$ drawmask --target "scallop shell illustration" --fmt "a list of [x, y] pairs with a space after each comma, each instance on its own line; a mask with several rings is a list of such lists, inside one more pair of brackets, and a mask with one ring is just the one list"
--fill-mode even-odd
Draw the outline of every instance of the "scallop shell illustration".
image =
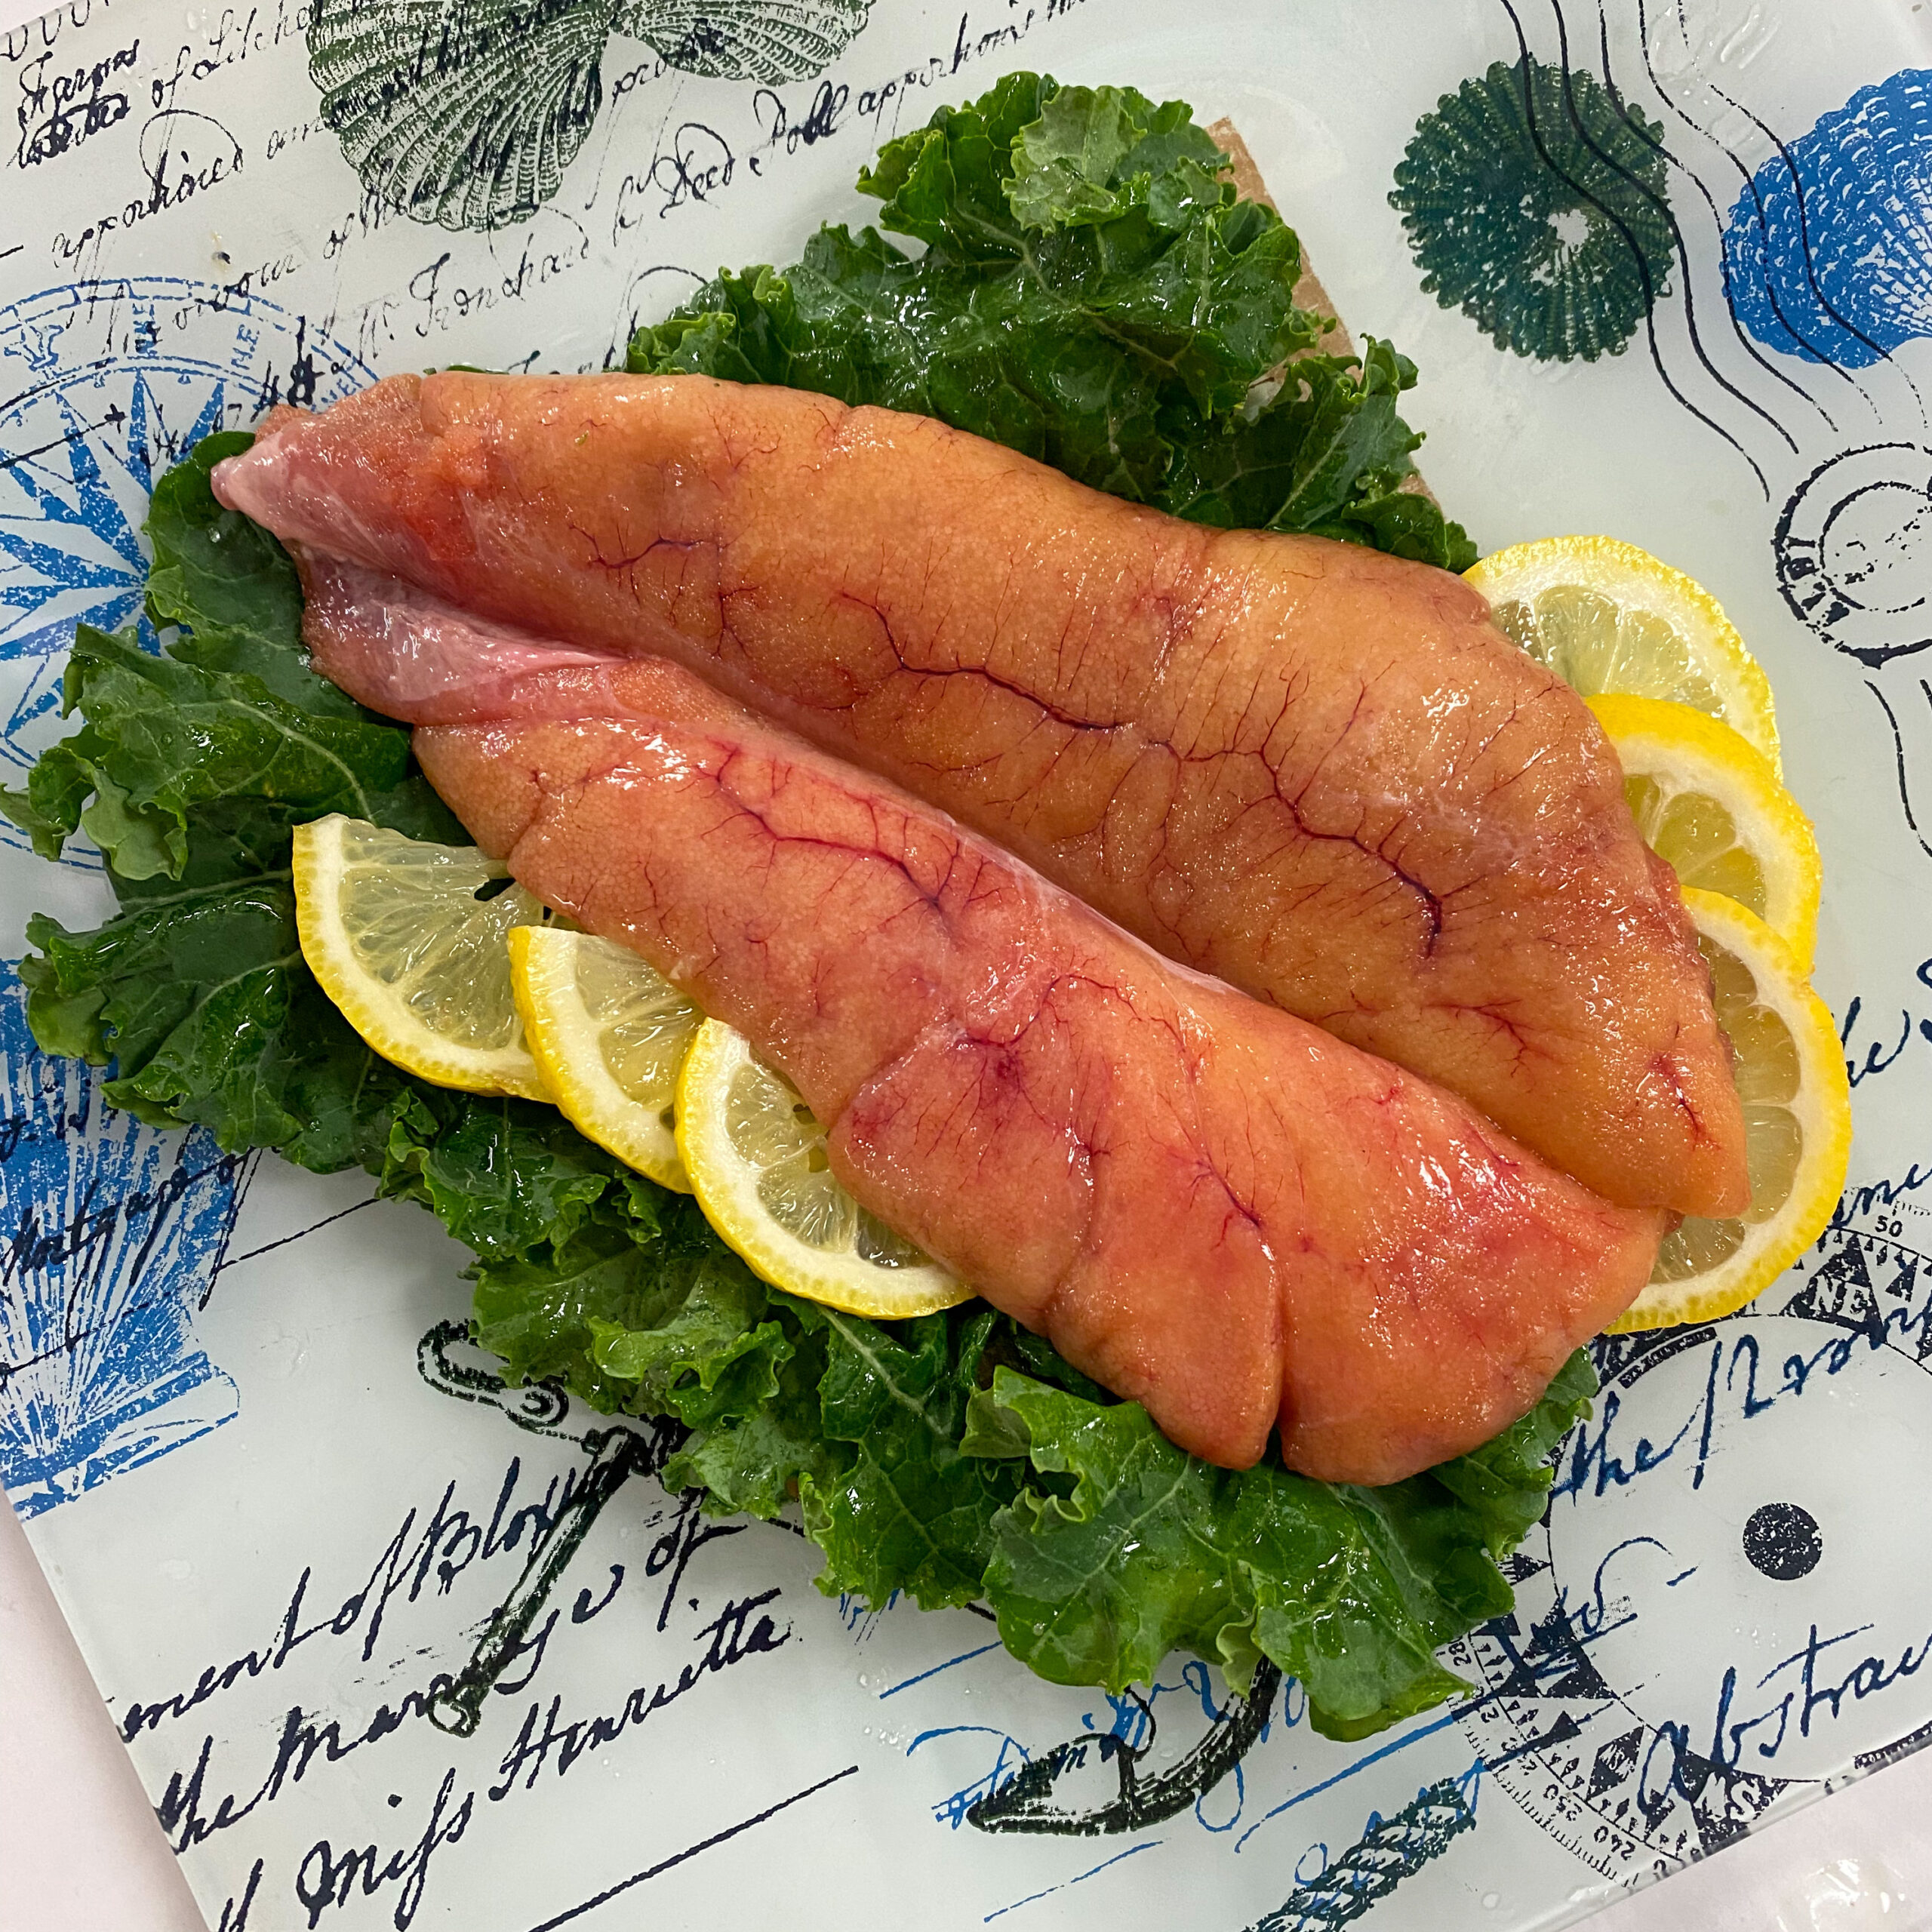
[[1528, 57], [1512, 66], [1499, 62], [1440, 99], [1435, 112], [1422, 117], [1396, 170], [1390, 204], [1400, 212], [1423, 284], [1444, 307], [1460, 307], [1503, 348], [1537, 359], [1589, 360], [1621, 352], [1666, 286], [1673, 254], [1660, 128], [1617, 100], [1586, 71], [1552, 67]]
[[670, 67], [701, 76], [777, 83], [814, 75], [835, 58], [866, 22], [872, 0], [315, 0], [305, 8], [311, 75], [322, 92], [321, 114], [369, 192], [414, 219], [454, 229], [493, 229], [525, 220], [554, 196], [603, 106], [601, 60], [614, 33], [644, 41]]
[[617, 15], [616, 31], [648, 43], [672, 66], [694, 75], [775, 84], [817, 74], [832, 63], [866, 22], [871, 0], [638, 0]]
[[207, 1297], [239, 1208], [245, 1156], [225, 1155], [205, 1132], [164, 1133], [102, 1103], [97, 1076], [76, 1061], [42, 1056], [26, 1025], [25, 991], [9, 969], [0, 988], [0, 1066], [8, 1112], [0, 1135], [0, 1227], [5, 1229], [6, 1264], [0, 1281], [0, 1482], [22, 1515], [33, 1515], [210, 1432], [237, 1413], [237, 1389], [195, 1340], [192, 1316]]
[[1764, 346], [1789, 355], [1847, 368], [1869, 367], [1908, 340], [1932, 334], [1932, 69], [1912, 69], [1864, 89], [1761, 167], [1731, 211], [1724, 236], [1726, 289], [1737, 319]]

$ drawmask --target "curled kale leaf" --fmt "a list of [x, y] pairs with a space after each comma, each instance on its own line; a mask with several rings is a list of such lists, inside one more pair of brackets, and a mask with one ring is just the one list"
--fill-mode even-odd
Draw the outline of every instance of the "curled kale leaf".
[[1183, 103], [1155, 103], [1133, 89], [1063, 88], [1048, 77], [1021, 73], [885, 146], [857, 185], [882, 203], [876, 228], [822, 227], [792, 267], [724, 270], [663, 322], [639, 330], [629, 349], [633, 371], [692, 373], [814, 389], [847, 401], [928, 414], [1025, 453], [1096, 488], [1204, 522], [1318, 533], [1460, 571], [1475, 561], [1475, 548], [1426, 495], [1404, 487], [1420, 438], [1400, 419], [1395, 398], [1415, 382], [1415, 368], [1384, 343], [1370, 343], [1359, 359], [1321, 354], [1322, 322], [1292, 300], [1303, 261], [1298, 238], [1270, 208], [1240, 199], [1221, 173], [1225, 158]]

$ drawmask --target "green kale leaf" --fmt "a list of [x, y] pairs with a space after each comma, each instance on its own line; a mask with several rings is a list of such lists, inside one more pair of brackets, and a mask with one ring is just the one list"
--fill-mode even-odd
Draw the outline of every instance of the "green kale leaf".
[[42, 915], [28, 928], [38, 955], [22, 962], [30, 1026], [46, 1050], [115, 1064], [106, 1097], [155, 1124], [203, 1124], [227, 1150], [269, 1146], [318, 1171], [379, 1164], [405, 1078], [369, 1051], [315, 986], [300, 954], [290, 878], [290, 839], [294, 825], [339, 809], [420, 837], [462, 839], [462, 831], [414, 768], [407, 728], [363, 709], [309, 668], [300, 642], [301, 594], [292, 562], [272, 536], [217, 503], [209, 479], [214, 463], [248, 445], [249, 437], [224, 433], [205, 439], [158, 483], [147, 525], [156, 555], [147, 594], [150, 616], [173, 637], [161, 654], [148, 651], [134, 631], [112, 636], [80, 626], [64, 681], [67, 712], [84, 713], [82, 728], [46, 752], [29, 773], [25, 794], [0, 791], [0, 806], [50, 858], [82, 830], [100, 846], [119, 914], [91, 932], [72, 933]]
[[352, 700], [309, 669], [299, 648], [303, 598], [293, 561], [272, 534], [218, 503], [209, 481], [214, 465], [252, 445], [251, 432], [229, 431], [207, 437], [157, 482], [146, 525], [156, 555], [146, 586], [146, 613], [157, 632], [177, 626], [181, 630], [172, 655], [207, 671], [242, 672], [257, 678], [275, 695], [308, 715], [353, 718], [366, 715]]
[[858, 186], [882, 202], [878, 227], [924, 245], [914, 255], [872, 228], [822, 227], [792, 268], [724, 270], [665, 321], [638, 331], [629, 348], [629, 368], [806, 387], [844, 400], [929, 414], [1026, 453], [1095, 487], [1207, 523], [1312, 532], [1461, 570], [1475, 549], [1426, 496], [1403, 488], [1419, 441], [1396, 409], [1416, 371], [1386, 344], [1371, 342], [1359, 361], [1318, 353], [1323, 324], [1292, 302], [1302, 258], [1297, 235], [1265, 206], [1241, 200], [1220, 173], [1226, 158], [1183, 103], [1155, 103], [1133, 89], [1063, 88], [1048, 77], [1021, 73], [884, 146]]
[[981, 1594], [992, 1518], [1018, 1487], [1011, 1469], [968, 1454], [962, 1445], [967, 1404], [980, 1355], [996, 1318], [977, 1305], [964, 1316], [930, 1315], [900, 1325], [898, 1332], [838, 1311], [794, 1302], [800, 1321], [823, 1337], [827, 1363], [819, 1392], [824, 1434], [834, 1446], [835, 1469], [801, 1482], [801, 1497], [807, 1532], [826, 1554], [820, 1588], [851, 1592], [877, 1604], [897, 1589], [928, 1608], [968, 1603]]
[[1509, 1607], [1512, 1593], [1492, 1559], [1520, 1541], [1531, 1495], [1539, 1515], [1551, 1476], [1541, 1460], [1586, 1408], [1595, 1383], [1582, 1355], [1574, 1357], [1533, 1414], [1486, 1447], [1479, 1475], [1460, 1461], [1382, 1490], [1323, 1484], [1290, 1472], [1272, 1458], [1243, 1472], [1215, 1469], [1170, 1444], [1137, 1403], [1097, 1404], [1001, 1366], [972, 1401], [968, 1452], [1005, 1460], [1023, 1456], [1040, 1475], [1072, 1478], [1070, 1490], [1023, 1489], [995, 1521], [985, 1586], [1007, 1647], [1050, 1679], [1121, 1689], [1152, 1676], [1170, 1649], [1184, 1648], [1220, 1666], [1236, 1687], [1244, 1687], [1263, 1654], [1303, 1682], [1315, 1728], [1337, 1738], [1359, 1738], [1468, 1687], [1435, 1661], [1435, 1648]]

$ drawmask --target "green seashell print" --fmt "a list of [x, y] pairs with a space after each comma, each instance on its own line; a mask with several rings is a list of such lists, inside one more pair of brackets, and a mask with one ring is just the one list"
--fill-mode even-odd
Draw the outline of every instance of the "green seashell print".
[[491, 229], [526, 220], [557, 192], [565, 171], [586, 142], [603, 103], [601, 63], [614, 35], [645, 41], [671, 66], [698, 75], [774, 84], [814, 76], [837, 57], [866, 22], [869, 0], [309, 0], [304, 6], [311, 75], [321, 92], [321, 112], [368, 191], [411, 217], [454, 229]]
[[586, 139], [603, 102], [599, 63], [611, 32], [615, 0], [312, 0], [307, 25], [312, 77], [322, 91], [321, 112], [367, 189], [407, 215], [454, 229], [488, 229], [526, 218], [557, 192], [564, 171]]
[[1444, 307], [1459, 307], [1503, 348], [1537, 359], [1569, 361], [1620, 352], [1667, 285], [1674, 244], [1666, 198], [1661, 127], [1622, 103], [1587, 72], [1553, 68], [1528, 57], [1513, 66], [1499, 62], [1450, 94], [1420, 122], [1396, 171], [1390, 203], [1400, 212], [1423, 284]]
[[635, 0], [617, 14], [616, 31], [646, 42], [672, 66], [696, 75], [777, 84], [819, 73], [835, 60], [866, 23], [872, 0]]

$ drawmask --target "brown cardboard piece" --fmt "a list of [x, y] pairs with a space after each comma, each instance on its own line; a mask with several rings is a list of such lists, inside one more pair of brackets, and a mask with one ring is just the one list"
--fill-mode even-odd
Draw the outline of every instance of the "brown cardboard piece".
[[[1312, 266], [1304, 247], [1300, 273], [1291, 297], [1295, 306], [1335, 323], [1318, 345], [1319, 353], [1358, 355], [1356, 343]], [[1233, 122], [1224, 118], [1211, 125], [1205, 131], [1230, 158], [1227, 173], [1242, 197], [1257, 202], [1280, 214], [1256, 163]], [[1438, 500], [1418, 472], [1406, 478], [1398, 488], [1403, 491], [1424, 495], [1434, 503]]]
[[[1224, 118], [1210, 125], [1205, 131], [1229, 157], [1229, 174], [1241, 195], [1281, 212], [1269, 191], [1250, 151], [1232, 121]], [[1334, 321], [1337, 325], [1321, 343], [1321, 352], [1356, 355], [1357, 346], [1310, 264], [1304, 248], [1300, 276], [1291, 295], [1295, 306]]]

